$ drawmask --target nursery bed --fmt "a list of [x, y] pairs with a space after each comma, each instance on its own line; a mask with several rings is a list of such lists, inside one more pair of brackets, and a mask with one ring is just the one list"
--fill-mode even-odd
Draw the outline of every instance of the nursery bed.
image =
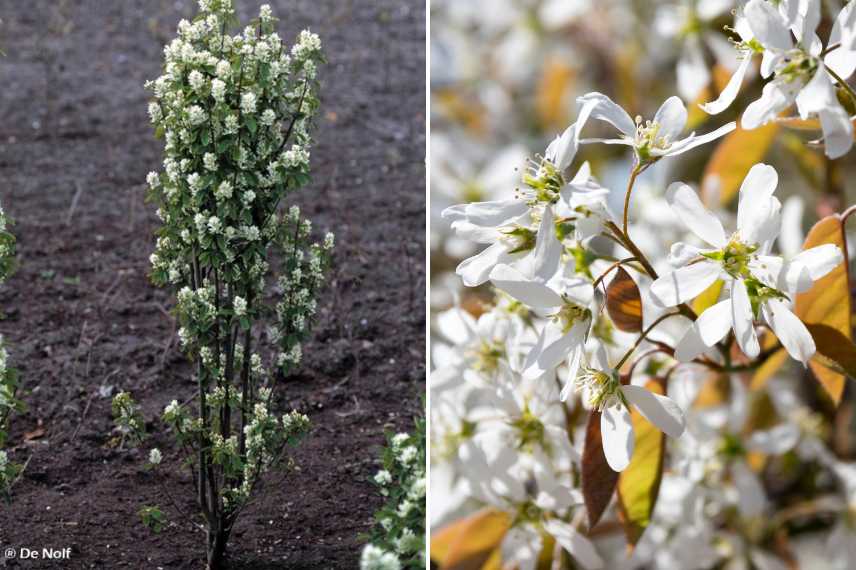
[[[201, 568], [204, 562], [204, 536], [170, 507], [163, 486], [184, 510], [194, 512], [189, 471], [181, 467], [158, 417], [167, 402], [189, 399], [194, 388], [189, 364], [177, 348], [169, 292], [152, 287], [147, 276], [157, 220], [152, 205], [145, 202], [145, 174], [159, 166], [161, 148], [147, 120], [144, 80], [158, 76], [164, 43], [172, 37], [178, 20], [195, 13], [195, 2], [187, 1], [37, 1], [0, 4], [0, 46], [7, 56], [0, 59], [0, 202], [15, 222], [20, 268], [0, 291], [1, 326], [13, 363], [21, 372], [26, 413], [12, 417], [11, 458], [29, 464], [10, 505], [0, 505], [0, 548], [71, 548], [70, 561], [0, 559], [0, 566], [34, 568]], [[315, 427], [295, 456], [301, 470], [285, 476], [273, 474], [260, 498], [240, 518], [229, 545], [234, 569], [281, 568], [306, 569], [353, 568], [380, 499], [372, 482], [384, 430], [409, 429], [424, 389], [424, 3], [420, 1], [271, 0], [286, 41], [307, 25], [322, 36], [330, 63], [323, 71], [322, 106], [312, 161], [314, 183], [293, 198], [321, 229], [337, 233], [337, 249], [331, 283], [320, 302], [320, 318], [300, 371], [285, 381], [283, 406], [307, 411]], [[110, 396], [121, 390], [129, 390], [142, 406], [151, 436], [139, 450], [118, 449], [110, 412]], [[174, 525], [155, 535], [140, 523], [138, 509], [159, 503]], [[167, 477], [144, 470], [146, 450], [155, 445], [164, 451]], [[238, 0], [243, 22], [262, 2]]]

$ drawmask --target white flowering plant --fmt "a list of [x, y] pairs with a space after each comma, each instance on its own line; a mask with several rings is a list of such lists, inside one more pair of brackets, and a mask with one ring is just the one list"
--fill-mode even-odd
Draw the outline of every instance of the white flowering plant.
[[[832, 439], [833, 428], [851, 442], [852, 429], [839, 423], [853, 406], [856, 351], [846, 222], [856, 209], [847, 206], [842, 174], [851, 169], [856, 97], [850, 80], [856, 67], [856, 3], [822, 16], [819, 0], [680, 2], [689, 20], [679, 34], [686, 43], [709, 42], [723, 59], [733, 58], [734, 72], [716, 103], [711, 69], [701, 89], [690, 89], [693, 62], [676, 55], [691, 107], [677, 95], [650, 102], [642, 89], [624, 95], [650, 119], [634, 116], [596, 88], [580, 93], [573, 108], [577, 119], [526, 164], [509, 160], [504, 146], [487, 165], [515, 173], [481, 171], [456, 193], [477, 198], [443, 208], [446, 254], [457, 261], [457, 280], [434, 300], [431, 388], [431, 560], [440, 568], [725, 568], [846, 567], [853, 564], [856, 450]], [[491, 121], [457, 110], [449, 172], [466, 174], [464, 129], [476, 131]], [[792, 164], [768, 164], [763, 153], [777, 140], [824, 182], [817, 184], [783, 175]], [[634, 19], [656, 52], [637, 66], [663, 84], [654, 66], [672, 63], [643, 18]], [[803, 209], [813, 187], [840, 202], [818, 200], [819, 221], [803, 235]], [[799, 559], [800, 541], [811, 539], [826, 549], [827, 567]], [[561, 2], [542, 1], [522, 22], [541, 16], [545, 36]], [[494, 84], [477, 103], [499, 105], [495, 120], [513, 111]], [[590, 4], [622, 25], [629, 17], [615, 1]], [[737, 92], [752, 93], [750, 68], [760, 65], [760, 100], [744, 102]], [[692, 178], [693, 157], [709, 157], [700, 189]], [[734, 17], [721, 36], [706, 30], [704, 12], [718, 22]], [[574, 24], [596, 36], [606, 16]], [[796, 137], [781, 125], [821, 134], [816, 141]], [[738, 122], [717, 118], [736, 101]], [[612, 61], [624, 73], [611, 88], [618, 92], [632, 71]], [[443, 83], [436, 98], [442, 105], [452, 99]], [[455, 177], [439, 176], [446, 194]], [[450, 19], [461, 14], [447, 1]]]
[[[10, 417], [13, 413], [23, 410], [23, 403], [17, 398], [18, 384], [18, 371], [10, 365], [4, 339], [0, 335], [0, 494], [7, 502], [11, 497], [11, 487], [20, 475], [22, 467], [10, 460], [4, 448], [7, 442]], [[9, 221], [4, 212], [0, 207], [0, 283], [4, 282], [14, 269], [15, 251], [15, 236], [8, 231]]]
[[[275, 413], [276, 379], [289, 373], [301, 361], [301, 343], [307, 338], [317, 310], [316, 298], [324, 283], [333, 247], [333, 234], [313, 243], [311, 224], [295, 205], [282, 212], [287, 197], [309, 181], [310, 129], [319, 104], [317, 66], [324, 62], [319, 36], [304, 29], [290, 49], [275, 31], [276, 21], [268, 4], [261, 7], [258, 17], [238, 34], [229, 35], [235, 18], [231, 0], [200, 0], [198, 17], [178, 24], [178, 37], [165, 47], [164, 74], [146, 84], [155, 96], [148, 109], [157, 134], [165, 140], [163, 171], [150, 173], [148, 181], [161, 223], [151, 261], [153, 282], [177, 291], [176, 313], [181, 347], [195, 363], [197, 391], [192, 404], [173, 401], [163, 413], [195, 475], [196, 496], [208, 535], [208, 567], [221, 568], [232, 526], [269, 470], [293, 467], [287, 451], [309, 430], [309, 418], [298, 412]], [[148, 506], [144, 518], [162, 528], [160, 510]], [[149, 457], [151, 467], [162, 468], [160, 450]]]
[[385, 499], [385, 504], [375, 515], [376, 524], [361, 555], [360, 570], [412, 570], [425, 568], [426, 487], [426, 448], [425, 419], [420, 417], [415, 421], [415, 430], [411, 433], [403, 432], [388, 436], [387, 447], [383, 451], [382, 466], [373, 479]]

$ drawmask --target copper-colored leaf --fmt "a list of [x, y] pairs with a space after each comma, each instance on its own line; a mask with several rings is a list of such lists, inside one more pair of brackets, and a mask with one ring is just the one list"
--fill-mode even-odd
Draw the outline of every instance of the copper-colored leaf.
[[[662, 477], [665, 451], [665, 434], [652, 424], [635, 409], [631, 411], [635, 437], [635, 447], [632, 459], [626, 470], [620, 474], [617, 487], [619, 511], [629, 546], [634, 547], [649, 524], [656, 502]], [[645, 387], [654, 393], [665, 394], [664, 383], [657, 379], [651, 379]]]
[[581, 485], [590, 528], [595, 526], [611, 500], [619, 475], [609, 467], [603, 449], [600, 424], [601, 413], [593, 411], [589, 415], [583, 452]]
[[[852, 310], [847, 262], [845, 261], [821, 279], [815, 282], [811, 289], [796, 296], [795, 305], [795, 314], [806, 323], [813, 335], [820, 357], [816, 355], [809, 363], [810, 368], [836, 405], [840, 402], [846, 378], [840, 369], [836, 370], [824, 363], [823, 357], [835, 360], [836, 353], [846, 349], [835, 345], [845, 340], [852, 346], [851, 321]], [[821, 219], [809, 232], [804, 243], [804, 250], [824, 244], [836, 244], [846, 254], [846, 247], [842, 222], [840, 216], [836, 214]], [[822, 325], [840, 333], [836, 340], [828, 329], [817, 329], [812, 325]]]
[[643, 324], [641, 296], [638, 287], [628, 272], [619, 266], [614, 277], [607, 288], [607, 294], [606, 307], [610, 317], [617, 328], [625, 332], [641, 332]]
[[710, 203], [714, 196], [718, 196], [719, 204], [726, 205], [736, 196], [742, 182], [752, 166], [761, 161], [771, 147], [779, 128], [778, 123], [772, 122], [764, 126], [751, 130], [744, 130], [739, 127], [724, 137], [718, 145], [705, 169], [702, 184], [705, 201]]
[[494, 550], [499, 546], [511, 523], [509, 515], [503, 512], [491, 509], [484, 509], [470, 516], [450, 524], [432, 535], [431, 544], [431, 559], [443, 570], [479, 570], [490, 560]]

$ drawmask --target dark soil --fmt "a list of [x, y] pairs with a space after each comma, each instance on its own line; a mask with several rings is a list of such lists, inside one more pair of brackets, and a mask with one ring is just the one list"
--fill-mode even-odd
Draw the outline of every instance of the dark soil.
[[[144, 202], [146, 173], [159, 167], [161, 147], [148, 124], [144, 81], [159, 75], [163, 44], [172, 38], [178, 19], [194, 14], [196, 1], [0, 0], [0, 78], [0, 202], [13, 221], [19, 243], [19, 270], [0, 291], [0, 307], [7, 315], [0, 325], [14, 364], [21, 372], [26, 413], [14, 416], [10, 453], [16, 462], [30, 461], [9, 506], [0, 505], [0, 548], [72, 548], [70, 561], [0, 559], [0, 568], [203, 568], [205, 537], [171, 508], [164, 489], [188, 512], [194, 509], [190, 479], [158, 417], [168, 401], [188, 399], [193, 389], [191, 368], [177, 348], [170, 292], [152, 287], [147, 277], [156, 221], [152, 205]], [[303, 569], [356, 568], [364, 534], [381, 500], [372, 483], [384, 430], [409, 429], [424, 392], [424, 284], [425, 12], [421, 0], [271, 0], [285, 40], [307, 25], [322, 36], [330, 63], [323, 71], [322, 107], [312, 160], [315, 183], [294, 197], [319, 230], [332, 229], [338, 236], [332, 283], [320, 301], [321, 315], [300, 372], [284, 381], [281, 407], [305, 410], [313, 420], [314, 430], [295, 455], [300, 471], [271, 475], [264, 492], [239, 520], [229, 547], [234, 569], [286, 568]], [[128, 389], [143, 407], [151, 435], [139, 450], [118, 449], [112, 426], [109, 394]], [[140, 523], [138, 509], [159, 503], [172, 521], [166, 531], [155, 535]], [[148, 448], [164, 449], [166, 469], [161, 477], [143, 469]], [[261, 1], [238, 0], [243, 22]]]

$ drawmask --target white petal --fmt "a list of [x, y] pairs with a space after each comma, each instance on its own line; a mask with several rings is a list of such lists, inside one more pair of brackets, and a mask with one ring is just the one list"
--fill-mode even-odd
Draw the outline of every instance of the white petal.
[[825, 153], [828, 157], [833, 159], [838, 158], [848, 153], [853, 145], [853, 125], [845, 110], [838, 104], [822, 110], [818, 113], [824, 138]]
[[644, 417], [662, 431], [671, 437], [678, 438], [682, 435], [686, 425], [684, 414], [678, 405], [667, 396], [656, 394], [640, 386], [628, 385], [620, 387], [629, 402], [633, 404]]
[[588, 327], [588, 322], [579, 322], [574, 324], [567, 333], [563, 332], [559, 326], [549, 323], [545, 326], [543, 346], [534, 358], [526, 360], [528, 365], [523, 374], [524, 378], [530, 379], [540, 377], [546, 372], [553, 370], [577, 347], [583, 345]]
[[837, 100], [833, 84], [831, 78], [821, 63], [812, 77], [800, 91], [796, 97], [796, 102], [801, 118], [807, 119], [810, 114], [817, 113], [832, 105], [837, 105]]
[[850, 38], [844, 38], [845, 32], [854, 39], [856, 39], [856, 5], [851, 2], [843, 8], [836, 19], [829, 37], [828, 45], [841, 44], [839, 48], [827, 54], [824, 60], [825, 65], [846, 80], [856, 71], [856, 45], [849, 45]]
[[768, 430], [756, 431], [751, 434], [746, 441], [746, 447], [751, 450], [758, 451], [768, 454], [779, 455], [783, 454], [792, 449], [796, 444], [800, 436], [800, 428], [794, 424], [786, 423], [782, 423]]
[[709, 349], [701, 338], [697, 325], [694, 323], [685, 333], [675, 347], [674, 358], [681, 362], [689, 362]]
[[467, 221], [475, 225], [488, 226], [499, 226], [512, 219], [522, 215], [529, 209], [525, 201], [518, 199], [510, 199], [508, 200], [481, 202], [476, 202], [467, 204], [464, 210]]
[[544, 522], [544, 530], [552, 536], [566, 551], [570, 553], [581, 566], [586, 569], [596, 570], [602, 568], [604, 564], [591, 541], [577, 531], [569, 524], [556, 518], [552, 518]]
[[804, 240], [804, 234], [802, 228], [802, 222], [805, 203], [804, 199], [797, 194], [786, 199], [783, 204], [782, 213], [782, 226], [783, 230], [779, 243], [783, 254], [788, 257], [798, 254], [802, 247]]
[[624, 109], [619, 106], [604, 94], [596, 92], [592, 92], [577, 98], [577, 103], [585, 109], [580, 111], [580, 115], [602, 120], [610, 123], [623, 133], [629, 137], [634, 137], [636, 128], [634, 122]]
[[629, 465], [635, 444], [633, 427], [630, 413], [623, 404], [605, 408], [601, 415], [601, 430], [603, 450], [608, 464], [615, 472], [621, 472]]
[[742, 280], [733, 280], [731, 297], [732, 303], [732, 317], [735, 334], [738, 343], [743, 352], [752, 359], [759, 354], [760, 349], [753, 322], [754, 318], [752, 311], [751, 304], [746, 287]]
[[844, 261], [844, 257], [840, 248], [834, 244], [825, 244], [802, 251], [791, 260], [791, 264], [798, 264], [806, 268], [811, 279], [815, 281], [822, 278]]
[[725, 246], [727, 241], [725, 232], [719, 219], [703, 205], [696, 192], [689, 186], [681, 182], [675, 182], [667, 188], [666, 197], [667, 201], [677, 216], [685, 226], [706, 242], [718, 248]]
[[736, 70], [731, 77], [728, 83], [716, 100], [699, 106], [707, 113], [713, 115], [721, 113], [731, 105], [736, 98], [747, 71], [752, 62], [752, 58], [750, 54], [743, 54], [742, 58]]
[[744, 8], [744, 13], [753, 34], [764, 46], [780, 50], [788, 50], [792, 48], [793, 44], [787, 24], [773, 5], [763, 0], [751, 0]]
[[744, 179], [739, 190], [737, 227], [744, 239], [749, 239], [745, 232], [750, 231], [754, 226], [758, 225], [770, 214], [759, 212], [759, 206], [766, 205], [776, 189], [778, 182], [778, 175], [776, 170], [767, 164], [759, 163], [752, 167]]
[[720, 268], [718, 264], [707, 261], [703, 261], [679, 268], [670, 274], [661, 276], [652, 283], [650, 291], [653, 300], [664, 306], [674, 306], [692, 299], [697, 296], [710, 286], [720, 276]]
[[471, 287], [481, 285], [487, 281], [492, 270], [496, 264], [509, 262], [512, 258], [504, 244], [497, 242], [487, 248], [478, 254], [462, 261], [456, 268], [456, 273], [460, 275], [465, 285]]
[[683, 131], [687, 121], [688, 114], [686, 108], [680, 98], [672, 96], [663, 103], [655, 114], [654, 121], [660, 125], [660, 130], [658, 134], [672, 141], [677, 139]]
[[741, 127], [746, 130], [751, 130], [759, 127], [775, 119], [778, 114], [786, 109], [793, 103], [799, 88], [799, 82], [789, 84], [776, 78], [764, 85], [761, 97], [747, 106], [741, 118]]
[[584, 344], [581, 343], [570, 352], [568, 363], [567, 380], [560, 393], [560, 400], [565, 402], [574, 389], [574, 385], [577, 374], [578, 373], [584, 352]]
[[490, 280], [497, 287], [528, 306], [534, 308], [549, 308], [562, 306], [563, 302], [560, 295], [542, 283], [533, 281], [527, 278], [519, 271], [507, 265], [500, 264], [495, 266], [490, 273]]
[[510, 565], [521, 570], [535, 570], [542, 546], [541, 537], [537, 530], [528, 528], [524, 526], [518, 526], [510, 529], [505, 535], [501, 544], [501, 551], [503, 564]]
[[810, 333], [801, 320], [782, 302], [778, 300], [769, 300], [762, 306], [762, 313], [765, 319], [789, 354], [795, 359], [806, 365], [816, 351], [816, 346]]
[[687, 101], [694, 101], [710, 81], [710, 75], [698, 37], [690, 36], [685, 44], [676, 66], [678, 92]]
[[667, 156], [675, 156], [686, 152], [697, 147], [717, 139], [727, 134], [736, 129], [736, 122], [730, 122], [715, 130], [702, 135], [689, 137], [680, 143], [673, 145], [663, 154]]
[[698, 256], [702, 250], [699, 247], [681, 242], [677, 242], [671, 246], [668, 258], [669, 263], [674, 267], [679, 267], [685, 265]]
[[763, 487], [757, 476], [742, 459], [732, 462], [731, 472], [734, 484], [737, 489], [739, 497], [738, 508], [740, 512], [744, 517], [749, 518], [760, 515], [763, 511], [766, 505], [766, 495]]
[[557, 237], [553, 214], [551, 207], [546, 207], [538, 231], [533, 256], [534, 277], [538, 280], [545, 282], [555, 275], [559, 265], [563, 248]]
[[577, 141], [576, 124], [572, 124], [558, 137], [550, 144], [546, 151], [545, 155], [560, 171], [564, 171], [572, 162], [577, 150]]
[[700, 337], [706, 346], [711, 347], [724, 338], [726, 334], [730, 331], [732, 326], [731, 307], [731, 303], [730, 299], [726, 299], [715, 304], [704, 311], [699, 317], [693, 326], [697, 325]]

